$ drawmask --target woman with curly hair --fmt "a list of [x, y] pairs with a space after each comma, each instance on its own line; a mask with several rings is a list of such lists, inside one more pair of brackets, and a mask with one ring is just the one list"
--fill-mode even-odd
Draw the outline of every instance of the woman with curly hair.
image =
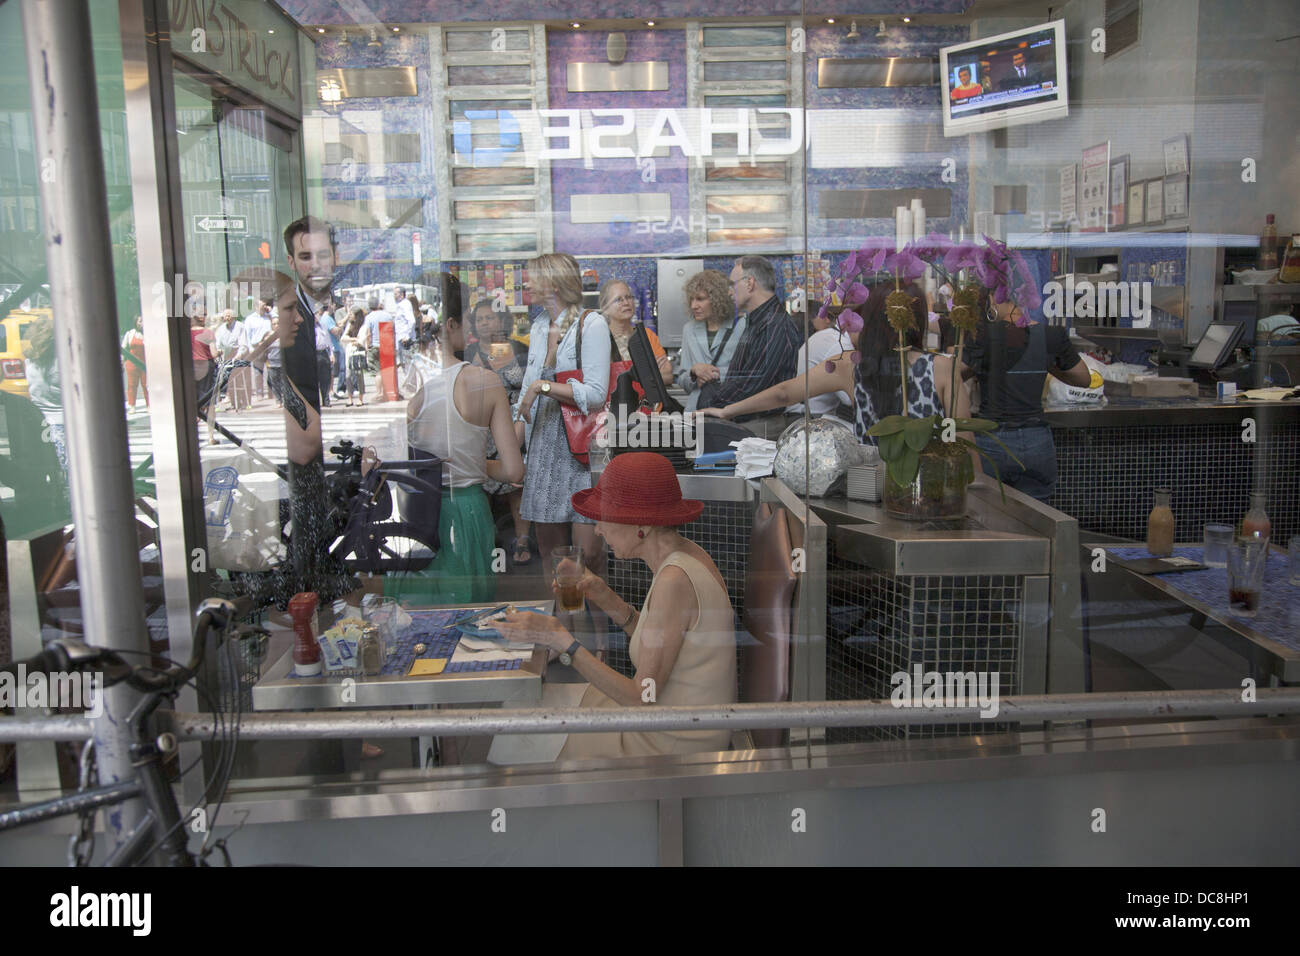
[[693, 321], [687, 323], [683, 329], [677, 385], [688, 393], [685, 410], [692, 413], [696, 409], [702, 386], [711, 381], [718, 381], [723, 378], [745, 330], [745, 318], [736, 319], [734, 302], [730, 293], [730, 283], [725, 275], [715, 270], [704, 270], [690, 277], [685, 287], [688, 310]]

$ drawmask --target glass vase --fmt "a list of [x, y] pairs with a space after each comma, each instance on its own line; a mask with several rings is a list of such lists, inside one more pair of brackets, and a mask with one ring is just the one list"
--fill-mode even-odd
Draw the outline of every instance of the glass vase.
[[911, 520], [948, 519], [965, 517], [967, 507], [967, 487], [974, 475], [967, 446], [935, 439], [920, 453], [917, 474], [908, 486], [899, 486], [886, 474], [882, 505], [889, 514]]

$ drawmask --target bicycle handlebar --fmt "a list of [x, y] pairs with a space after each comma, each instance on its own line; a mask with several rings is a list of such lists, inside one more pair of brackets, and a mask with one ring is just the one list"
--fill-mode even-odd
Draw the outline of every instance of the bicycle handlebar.
[[190, 661], [183, 666], [174, 663], [164, 671], [150, 671], [133, 666], [112, 649], [96, 647], [74, 639], [56, 639], [45, 646], [41, 652], [30, 658], [0, 666], [0, 674], [8, 673], [18, 679], [20, 667], [26, 674], [65, 672], [95, 668], [103, 670], [105, 688], [123, 682], [143, 693], [167, 693], [176, 690], [192, 678], [202, 664], [209, 634], [214, 627], [223, 634], [236, 619], [251, 612], [252, 600], [245, 597], [234, 601], [212, 598], [201, 601], [196, 617], [193, 646]]

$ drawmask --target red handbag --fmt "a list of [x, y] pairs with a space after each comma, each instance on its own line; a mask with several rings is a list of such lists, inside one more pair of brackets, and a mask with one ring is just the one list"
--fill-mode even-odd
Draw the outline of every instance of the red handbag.
[[[589, 467], [589, 453], [591, 442], [605, 415], [611, 397], [617, 384], [618, 376], [632, 368], [632, 361], [610, 362], [610, 375], [605, 401], [600, 408], [584, 413], [576, 405], [560, 402], [561, 413], [570, 450], [574, 457], [583, 465]], [[586, 318], [593, 310], [587, 310], [579, 317], [576, 341], [577, 369], [573, 371], [556, 372], [556, 382], [583, 382], [582, 364], [582, 333]]]

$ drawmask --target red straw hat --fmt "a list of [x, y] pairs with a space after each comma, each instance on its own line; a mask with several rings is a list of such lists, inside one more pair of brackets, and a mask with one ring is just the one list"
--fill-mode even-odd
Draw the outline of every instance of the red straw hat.
[[616, 456], [602, 473], [595, 487], [575, 493], [571, 498], [574, 509], [580, 514], [593, 520], [632, 525], [674, 526], [687, 523], [700, 515], [705, 505], [700, 501], [683, 499], [677, 475], [668, 459], [656, 453], [628, 452]]

